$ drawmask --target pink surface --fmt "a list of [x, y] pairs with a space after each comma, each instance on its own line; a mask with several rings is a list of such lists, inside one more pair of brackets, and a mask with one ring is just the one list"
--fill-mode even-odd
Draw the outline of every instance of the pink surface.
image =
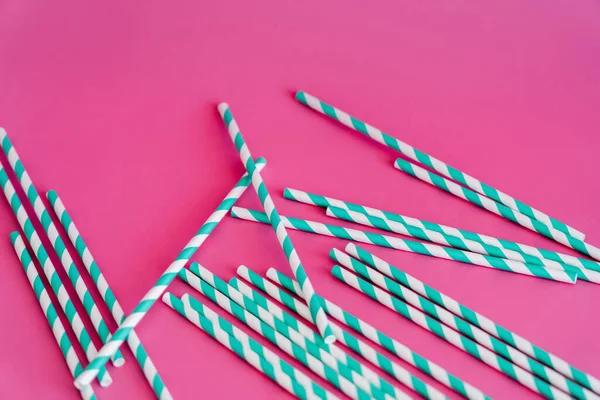
[[[600, 7], [592, 0], [478, 2], [470, 1], [358, 4], [354, 2], [253, 2], [230, 1], [141, 4], [3, 0], [0, 4], [0, 125], [6, 128], [40, 192], [57, 189], [125, 309], [129, 313], [244, 171], [215, 107], [220, 100], [229, 102], [254, 155], [269, 159], [263, 175], [282, 214], [330, 222], [322, 211], [282, 199], [286, 185], [521, 242], [566, 252], [565, 248], [396, 171], [391, 165], [397, 154], [299, 105], [291, 94], [301, 88], [584, 231], [592, 244], [600, 243], [597, 166], [600, 117]], [[369, 246], [369, 250], [596, 376], [600, 376], [597, 307], [600, 289], [591, 283], [561, 284]], [[7, 237], [18, 225], [5, 201], [0, 201], [0, 307], [1, 316], [0, 399], [78, 399], [70, 377]], [[159, 303], [137, 330], [175, 398], [289, 398], [287, 394]], [[536, 398], [532, 392], [336, 281], [330, 274], [329, 249], [346, 245], [344, 241], [295, 232], [291, 235], [317, 290], [496, 398]], [[263, 272], [272, 266], [290, 271], [270, 227], [227, 218], [194, 259], [227, 279], [241, 263]], [[153, 398], [128, 349], [126, 366], [111, 370], [115, 384], [96, 392], [101, 399]], [[248, 192], [239, 205], [259, 208], [258, 196]], [[177, 295], [187, 290], [179, 281], [171, 287]]]

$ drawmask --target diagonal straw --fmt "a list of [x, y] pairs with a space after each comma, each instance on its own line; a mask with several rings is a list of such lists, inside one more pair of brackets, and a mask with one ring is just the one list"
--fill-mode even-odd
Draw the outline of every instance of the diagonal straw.
[[600, 394], [600, 380], [572, 366], [561, 358], [538, 347], [526, 339], [512, 332], [450, 297], [427, 285], [411, 275], [404, 272], [369, 252], [353, 244], [348, 244], [345, 250], [351, 255], [357, 258], [386, 275], [394, 279], [402, 284], [477, 326], [504, 341], [582, 385]]
[[[8, 159], [11, 166], [15, 173], [20, 185], [34, 210], [36, 215], [48, 237], [50, 242], [76, 291], [79, 298], [94, 327], [103, 343], [107, 342], [110, 336], [110, 332], [91, 294], [88, 290], [67, 249], [65, 244], [59, 234], [57, 229], [21, 161], [14, 147], [6, 134], [6, 132], [0, 129], [0, 143], [4, 152]], [[121, 353], [117, 351], [113, 356], [112, 361], [115, 366], [119, 367], [123, 365], [125, 361]]]
[[467, 174], [462, 172], [427, 154], [389, 135], [374, 127], [351, 116], [345, 112], [330, 105], [305, 92], [299, 91], [296, 95], [296, 99], [309, 107], [338, 121], [344, 125], [364, 134], [382, 144], [398, 151], [407, 157], [437, 171], [443, 175], [456, 181], [514, 210], [524, 214], [546, 225], [583, 240], [586, 236], [579, 231], [516, 199], [486, 184]]
[[[577, 278], [576, 273], [541, 267], [479, 254], [441, 246], [402, 239], [395, 237], [362, 231], [344, 227], [288, 217], [282, 217], [282, 222], [289, 228], [327, 236], [336, 237], [419, 254], [440, 258], [458, 261], [469, 264], [481, 266], [551, 280], [574, 284]], [[265, 214], [261, 212], [237, 207], [233, 207], [231, 213], [234, 217], [257, 222], [267, 223]]]
[[[52, 190], [47, 193], [47, 197], [61, 224], [67, 233], [70, 240], [84, 264], [96, 287], [100, 293], [116, 323], [119, 325], [125, 320], [125, 314], [122, 308], [96, 262], [89, 249], [60, 198], [56, 192]], [[168, 389], [165, 385], [154, 364], [148, 355], [139, 338], [135, 332], [131, 332], [127, 340], [129, 346], [133, 354], [142, 370], [147, 381], [158, 399], [163, 400], [173, 399]]]
[[[176, 278], [178, 273], [186, 264], [239, 198], [250, 184], [250, 177], [245, 173], [238, 182], [217, 207], [194, 236], [159, 278], [158, 280], [133, 310], [120, 325], [111, 338], [109, 342], [100, 349], [96, 358], [92, 360], [85, 370], [74, 382], [77, 387], [88, 385], [94, 378], [107, 361], [111, 355], [115, 353], [143, 318], [172, 281]], [[259, 159], [258, 163], [265, 164], [265, 159]]]
[[511, 363], [482, 346], [469, 339], [403, 302], [338, 266], [334, 266], [332, 273], [336, 278], [398, 313], [447, 341], [456, 347], [465, 351], [481, 361], [520, 383], [524, 386], [550, 399], [572, 399], [568, 395], [534, 376], [520, 367]]
[[267, 376], [287, 391], [299, 398], [304, 399], [318, 398], [323, 399], [324, 397], [314, 395], [306, 387], [294, 379], [295, 369], [280, 358], [274, 359], [275, 363], [272, 363], [266, 359], [260, 356], [258, 351], [263, 351], [262, 345], [258, 344], [254, 347], [238, 340], [232, 336], [219, 326], [194, 310], [180, 299], [170, 293], [165, 293], [162, 298], [163, 302], [176, 311], [182, 316], [205, 332], [256, 369]]
[[453, 182], [443, 178], [420, 167], [397, 158], [394, 166], [399, 169], [421, 180], [468, 201], [478, 206], [510, 220], [526, 228], [543, 235], [557, 242], [574, 249], [597, 260], [600, 260], [600, 249], [568, 234], [550, 227], [534, 219], [532, 219], [486, 197], [478, 194]]
[[252, 179], [252, 183], [259, 197], [264, 209], [269, 222], [272, 226], [276, 234], [278, 240], [285, 254], [289, 264], [296, 279], [300, 284], [316, 325], [319, 331], [327, 343], [332, 343], [336, 340], [328, 323], [328, 319], [319, 301], [316, 300], [315, 293], [312, 283], [311, 283], [282, 221], [259, 171], [257, 171], [252, 157], [236, 121], [226, 103], [221, 103], [218, 107], [220, 113], [227, 127], [230, 136], [240, 156], [241, 160]]
[[[321, 298], [327, 313], [331, 316], [365, 337], [369, 339], [430, 376], [436, 380], [460, 394], [467, 399], [476, 400], [490, 400], [490, 398], [484, 394], [478, 389], [454, 376], [440, 366], [426, 359], [417, 353], [414, 352], [404, 345], [338, 306], [334, 303], [324, 298]], [[270, 268], [267, 272], [267, 276], [272, 280], [294, 294], [300, 296], [301, 292], [296, 281], [274, 268]], [[282, 303], [285, 298], [283, 290], [279, 289], [272, 294], [268, 293], [276, 297], [281, 297]]]
[[551, 260], [578, 267], [596, 271], [600, 271], [600, 263], [590, 260], [527, 245], [455, 228], [418, 219], [361, 205], [290, 188], [284, 189], [284, 197], [291, 200], [307, 204], [316, 205], [325, 208], [332, 206], [361, 213], [397, 222], [405, 225], [456, 236], [485, 244], [534, 256], [540, 259], [544, 259]]
[[[49, 324], [55, 338], [56, 342], [60, 349], [71, 373], [74, 379], [83, 369], [79, 361], [76, 353], [60, 319], [55, 308], [52, 304], [50, 298], [27, 250], [23, 240], [18, 232], [12, 232], [10, 237], [14, 249], [23, 267], [32, 288], [38, 300], [40, 306]], [[91, 386], [86, 386], [80, 393], [83, 400], [95, 400], [96, 398]]]
[[[19, 198], [2, 165], [0, 165], [0, 182], [4, 195], [20, 225], [23, 232], [32, 249], [35, 256], [42, 267], [43, 271], [65, 314], [75, 334], [85, 353], [88, 360], [93, 359], [97, 352], [94, 344], [78, 313], [56, 271], [42, 243], [40, 238], [26, 212]], [[99, 381], [102, 387], [109, 386], [113, 381], [104, 367], [99, 375]], [[79, 388], [90, 385], [89, 383]]]
[[549, 268], [566, 271], [576, 274], [579, 279], [595, 283], [600, 283], [600, 272], [579, 268], [555, 261], [542, 259], [511, 250], [503, 249], [491, 245], [487, 245], [466, 239], [433, 231], [426, 230], [385, 219], [335, 207], [328, 207], [326, 211], [327, 215], [340, 219], [357, 223], [362, 225], [374, 227], [407, 236], [414, 237], [443, 245], [474, 252], [515, 261], [532, 265], [538, 265]]
[[444, 308], [437, 305], [407, 288], [386, 277], [379, 272], [366, 266], [359, 261], [334, 248], [330, 254], [331, 258], [338, 262], [343, 266], [389, 292], [405, 302], [437, 319], [448, 326], [477, 342], [524, 369], [543, 379], [572, 396], [579, 399], [591, 399], [600, 400], [599, 396], [566, 378], [553, 369], [543, 365], [511, 346], [504, 343], [488, 333], [456, 316]]

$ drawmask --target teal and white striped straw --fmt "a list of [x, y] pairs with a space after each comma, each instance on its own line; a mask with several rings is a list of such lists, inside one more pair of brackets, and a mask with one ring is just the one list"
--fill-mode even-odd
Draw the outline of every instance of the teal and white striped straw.
[[[180, 272], [180, 276], [186, 283], [263, 336], [321, 376], [349, 395], [354, 396], [357, 390], [363, 390], [367, 393], [381, 399], [386, 398], [381, 389], [370, 383], [360, 374], [356, 371], [352, 370], [335, 358], [325, 349], [293, 329], [248, 298], [204, 268], [200, 267], [203, 276], [210, 274], [210, 281], [206, 281], [185, 269]], [[393, 392], [394, 397], [400, 396], [389, 383], [379, 379], [378, 384], [387, 384], [386, 388]], [[328, 378], [328, 370], [337, 376]], [[233, 300], [234, 296], [238, 300]]]
[[437, 159], [393, 137], [370, 125], [351, 116], [347, 113], [324, 102], [305, 92], [299, 91], [296, 95], [296, 99], [311, 108], [334, 119], [348, 127], [362, 133], [380, 143], [398, 151], [407, 157], [437, 171], [441, 174], [458, 182], [508, 207], [569, 235], [583, 240], [586, 236], [579, 231], [516, 199], [511, 196], [488, 185], [465, 173], [460, 171]]
[[[113, 335], [108, 343], [100, 349], [96, 358], [92, 360], [85, 370], [74, 382], [78, 388], [89, 384], [108, 360], [120, 347], [162, 294], [177, 276], [179, 272], [191, 258], [243, 193], [250, 184], [250, 178], [247, 173], [242, 177], [208, 218], [199, 230], [159, 278], [134, 309], [123, 321]], [[266, 162], [263, 158], [256, 161], [262, 165], [256, 168], [262, 168]]]
[[[283, 351], [297, 360], [315, 373], [335, 386], [352, 399], [364, 399], [371, 398], [384, 399], [383, 395], [379, 392], [374, 392], [372, 397], [352, 382], [325, 364], [319, 359], [315, 357], [266, 324], [260, 322], [253, 319], [252, 321], [246, 319], [244, 314], [245, 310], [240, 306], [231, 301], [228, 297], [217, 291], [206, 283], [202, 281], [202, 289], [200, 292], [247, 325], [262, 336], [278, 347]], [[204, 313], [204, 306], [192, 297], [188, 296], [191, 307], [200, 313]], [[224, 303], [220, 305], [215, 299], [218, 298]]]
[[507, 207], [475, 192], [446, 179], [415, 165], [400, 159], [397, 159], [394, 165], [397, 169], [401, 170], [421, 180], [439, 188], [489, 211], [508, 219], [526, 228], [543, 235], [557, 242], [574, 249], [597, 260], [600, 260], [600, 248], [591, 245], [575, 237], [553, 228]]
[[581, 268], [600, 271], [600, 263], [594, 261], [527, 245], [455, 228], [418, 219], [374, 208], [302, 191], [289, 188], [284, 189], [284, 197], [291, 200], [326, 208], [331, 206], [353, 211], [401, 223], [405, 225], [455, 236], [481, 243], [534, 256], [540, 259], [551, 260]]
[[[377, 329], [363, 320], [358, 318], [327, 299], [321, 298], [325, 309], [328, 314], [337, 320], [375, 343], [379, 345], [433, 378], [444, 385], [460, 394], [467, 399], [476, 400], [489, 400], [491, 399], [478, 389], [453, 375], [440, 366], [428, 360], [401, 343]], [[272, 280], [297, 296], [302, 295], [297, 282], [274, 268], [270, 268], [267, 272], [267, 276]], [[284, 293], [280, 289], [279, 293]]]
[[[19, 223], [22, 230], [33, 251], [34, 255], [37, 259], [42, 267], [44, 273], [64, 312], [72, 328], [89, 361], [96, 356], [97, 351], [82, 320], [70, 298], [45, 249], [38, 234], [35, 230], [14, 188], [1, 164], [0, 165], [0, 184], [6, 199]], [[112, 383], [112, 380], [105, 368], [102, 368], [98, 377], [101, 386], [106, 387]], [[80, 389], [89, 385], [89, 383], [78, 388]]]
[[427, 316], [423, 313], [401, 301], [375, 286], [367, 282], [338, 266], [334, 266], [331, 273], [341, 281], [372, 298], [387, 307], [395, 311], [409, 320], [426, 329], [460, 349], [464, 350], [471, 355], [535, 392], [540, 394], [549, 399], [572, 399], [567, 394], [541, 380], [522, 368], [508, 361], [436, 320]]
[[[428, 399], [447, 399], [444, 395], [389, 359], [361, 340], [353, 336], [332, 322], [332, 328], [340, 342], [375, 365], [381, 368], [400, 382]], [[243, 270], [238, 269], [238, 274], [261, 290], [289, 308], [307, 320], [311, 322], [310, 313], [307, 306], [279, 289], [274, 285], [251, 270], [247, 268]], [[234, 277], [229, 283], [258, 304], [266, 304], [269, 310], [273, 309], [279, 313], [283, 313], [291, 318], [295, 318], [266, 298], [238, 279]], [[296, 320], [298, 324], [304, 324]]]
[[[60, 319], [53, 305], [41, 279], [26, 248], [23, 240], [18, 232], [13, 232], [9, 235], [16, 254], [21, 262], [30, 284], [38, 300], [40, 306], [49, 324], [56, 342], [60, 349], [73, 378], [77, 377], [83, 370], [76, 353]], [[91, 385], [82, 389], [80, 393], [83, 400], [95, 400], [96, 398]]]
[[600, 380], [574, 367], [561, 358], [540, 348], [526, 339], [512, 332], [452, 298], [442, 293], [369, 252], [353, 244], [348, 244], [345, 251], [386, 275], [459, 316], [525, 353], [600, 395]]
[[357, 212], [335, 207], [328, 207], [326, 211], [327, 215], [340, 219], [357, 223], [362, 225], [374, 227], [384, 230], [429, 241], [435, 243], [469, 251], [476, 253], [483, 254], [515, 261], [532, 265], [538, 265], [549, 268], [570, 272], [577, 275], [578, 279], [600, 284], [600, 272], [585, 269], [581, 269], [570, 265], [550, 260], [541, 259], [537, 257], [510, 250], [498, 248], [498, 247], [484, 244], [455, 236], [433, 231], [425, 230], [414, 226], [406, 225], [393, 221]]
[[[110, 336], [110, 332], [93, 298], [72, 259], [58, 231], [20, 159], [15, 148], [8, 137], [5, 131], [0, 130], [0, 144], [12, 168], [15, 173], [20, 185], [34, 210], [36, 215], [48, 237], [50, 242], [76, 291], [79, 298], [94, 327], [103, 343], [107, 342]], [[122, 366], [125, 361], [120, 352], [115, 352], [112, 358], [113, 364], [118, 367]]]
[[180, 299], [170, 293], [165, 293], [162, 298], [163, 302], [176, 311], [182, 316], [208, 334], [229, 350], [233, 352], [253, 367], [268, 377], [291, 394], [301, 399], [326, 398], [312, 393], [303, 385], [293, 378], [296, 369], [279, 358], [272, 358], [275, 362], [274, 364], [258, 354], [264, 350], [263, 346], [257, 343], [254, 347], [238, 340], [229, 334], [218, 325], [209, 320], [203, 315], [194, 310]]
[[599, 396], [566, 378], [553, 369], [541, 364], [515, 348], [501, 341], [479, 328], [456, 316], [444, 308], [437, 305], [407, 288], [388, 278], [379, 272], [366, 266], [359, 261], [334, 248], [330, 254], [331, 258], [338, 262], [343, 266], [387, 291], [416, 308], [425, 312], [450, 327], [484, 346], [494, 352], [553, 385], [577, 399], [591, 399], [600, 400]]
[[[81, 259], [108, 308], [118, 326], [125, 320], [125, 314], [121, 306], [101, 271], [83, 238], [80, 234], [77, 228], [59, 196], [54, 190], [47, 192], [47, 197], [60, 222]], [[158, 372], [156, 367], [148, 355], [139, 338], [135, 332], [132, 332], [126, 340], [143, 373], [147, 381], [158, 399], [163, 400], [168, 400], [173, 398]]]
[[[336, 237], [364, 243], [446, 259], [458, 261], [469, 264], [495, 269], [562, 282], [574, 284], [577, 278], [577, 274], [573, 272], [544, 268], [540, 266], [526, 264], [522, 263], [441, 246], [413, 241], [390, 236], [367, 232], [344, 227], [288, 217], [281, 217], [283, 224], [290, 228], [332, 237]], [[234, 207], [230, 213], [234, 217], [257, 222], [267, 223], [265, 214], [257, 211]]]
[[240, 156], [241, 160], [252, 179], [252, 183], [257, 193], [262, 204], [269, 222], [272, 226], [276, 234], [278, 240], [287, 258], [295, 278], [300, 284], [316, 325], [319, 331], [327, 343], [334, 343], [335, 337], [329, 325], [327, 316], [323, 310], [320, 302], [316, 300], [314, 288], [303, 266], [283, 223], [259, 171], [256, 170], [255, 164], [236, 121], [226, 103], [222, 103], [217, 107], [226, 125], [230, 136]]

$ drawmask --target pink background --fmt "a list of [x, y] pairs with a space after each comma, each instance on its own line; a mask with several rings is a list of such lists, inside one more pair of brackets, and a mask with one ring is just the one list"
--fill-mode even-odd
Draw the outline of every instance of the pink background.
[[[303, 89], [586, 232], [591, 244], [600, 244], [597, 166], [600, 117], [600, 7], [594, 0], [480, 2], [467, 0], [403, 2], [293, 1], [134, 2], [106, 1], [99, 4], [78, 1], [0, 0], [0, 124], [7, 129], [39, 191], [58, 190], [123, 306], [129, 313], [244, 171], [215, 108], [219, 101], [229, 102], [254, 155], [269, 159], [263, 175], [282, 214], [330, 222], [321, 210], [282, 199], [286, 185], [567, 253], [565, 248], [396, 171], [391, 165], [397, 154], [296, 103], [292, 92]], [[378, 255], [596, 376], [600, 376], [597, 306], [600, 288], [584, 282], [571, 286], [366, 245]], [[7, 237], [18, 225], [5, 201], [0, 201], [0, 344], [0, 398], [78, 399], [70, 376]], [[159, 303], [139, 326], [138, 333], [175, 398], [289, 398], [285, 392]], [[329, 250], [346, 242], [293, 231], [292, 237], [317, 290], [495, 398], [536, 398], [533, 393], [457, 349], [348, 288], [330, 276]], [[270, 227], [227, 218], [194, 258], [227, 280], [242, 263], [263, 272], [272, 266], [290, 271]], [[103, 399], [153, 398], [128, 349], [126, 366], [111, 370], [115, 384], [96, 393]], [[259, 208], [258, 198], [250, 189], [239, 205]], [[187, 291], [180, 281], [170, 288], [177, 295]], [[453, 399], [457, 395], [436, 384]]]

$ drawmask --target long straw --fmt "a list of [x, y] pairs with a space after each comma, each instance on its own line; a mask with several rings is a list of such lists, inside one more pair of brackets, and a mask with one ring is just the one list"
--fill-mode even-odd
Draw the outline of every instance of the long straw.
[[270, 358], [276, 362], [274, 364], [258, 354], [264, 351], [263, 346], [256, 342], [254, 347], [238, 340], [232, 336], [219, 326], [194, 310], [187, 304], [180, 299], [170, 293], [165, 293], [162, 298], [163, 302], [176, 311], [182, 316], [212, 337], [225, 347], [237, 355], [260, 372], [264, 374], [283, 388], [296, 397], [303, 399], [308, 399], [315, 398], [324, 399], [325, 397], [315, 395], [309, 392], [306, 387], [293, 378], [296, 371], [296, 369], [273, 354], [276, 358]]
[[586, 236], [581, 232], [512, 197], [441, 161], [393, 137], [370, 125], [351, 116], [347, 113], [326, 103], [307, 93], [299, 91], [296, 95], [296, 99], [311, 108], [336, 120], [344, 125], [364, 134], [382, 144], [398, 151], [407, 157], [437, 171], [443, 175], [471, 188], [475, 191], [505, 205], [510, 208], [537, 220], [546, 225], [583, 240]]
[[[23, 267], [32, 288], [38, 300], [40, 306], [47, 320], [52, 331], [57, 344], [74, 379], [83, 369], [78, 359], [77, 355], [60, 319], [55, 308], [52, 304], [50, 298], [26, 248], [23, 240], [18, 232], [14, 232], [9, 235], [15, 251]], [[91, 385], [84, 388], [80, 392], [82, 399], [87, 400], [95, 400], [96, 398]]]
[[[447, 399], [444, 395], [389, 359], [361, 340], [350, 334], [332, 322], [332, 327], [338, 340], [355, 352], [382, 369], [401, 383], [414, 390], [423, 396], [430, 399]], [[258, 282], [257, 287], [262, 291], [268, 294], [301, 316], [308, 321], [311, 321], [309, 311], [305, 304], [284, 293], [280, 293], [277, 287], [250, 270], [242, 270], [242, 274], [238, 273], [241, 277], [253, 283]], [[241, 281], [234, 277], [230, 282], [231, 285], [253, 300], [258, 304], [266, 304], [270, 309], [274, 309], [281, 313], [289, 314], [271, 301], [266, 298]], [[303, 323], [298, 321], [299, 325]]]
[[332, 206], [365, 214], [401, 223], [408, 226], [412, 226], [427, 230], [434, 231], [502, 248], [534, 256], [540, 259], [544, 259], [551, 260], [578, 267], [596, 271], [600, 271], [600, 263], [590, 260], [527, 245], [455, 228], [418, 219], [407, 216], [337, 199], [323, 196], [295, 189], [287, 188], [284, 191], [284, 197], [288, 199], [325, 208]]
[[[406, 346], [362, 320], [349, 313], [334, 303], [324, 298], [321, 298], [327, 313], [340, 322], [394, 354], [400, 358], [466, 398], [474, 400], [489, 400], [489, 398], [478, 389], [453, 375], [437, 364], [428, 360], [419, 354], [414, 352]], [[274, 268], [270, 268], [267, 272], [267, 276], [272, 280], [294, 294], [300, 296], [301, 292], [296, 281]], [[278, 289], [279, 296], [284, 300], [283, 291]]]
[[[386, 235], [377, 234], [344, 227], [288, 217], [282, 217], [283, 224], [290, 228], [332, 237], [336, 237], [414, 253], [440, 258], [458, 261], [465, 263], [531, 276], [573, 284], [577, 278], [576, 273], [541, 267], [479, 254], [441, 246], [403, 239]], [[256, 222], [267, 223], [265, 214], [257, 211], [234, 207], [230, 213], [234, 217]]]
[[518, 365], [522, 368], [536, 375], [576, 398], [581, 399], [593, 399], [600, 400], [599, 396], [566, 378], [553, 369], [543, 365], [511, 346], [504, 343], [488, 333], [456, 316], [444, 308], [437, 305], [407, 288], [386, 277], [379, 272], [366, 266], [359, 261], [334, 248], [330, 254], [331, 258], [350, 270], [389, 292], [414, 307], [425, 312], [450, 327]]
[[[133, 330], [141, 321], [160, 296], [165, 292], [169, 284], [176, 278], [178, 273], [195, 253], [251, 183], [248, 174], [244, 174], [238, 182], [231, 190], [204, 223], [199, 230], [159, 278], [134, 309], [120, 325], [111, 338], [109, 342], [100, 349], [96, 358], [92, 360], [85, 370], [74, 382], [77, 387], [88, 385], [94, 378], [112, 355], [117, 351]], [[259, 159], [257, 163], [265, 164], [265, 159]]]
[[526, 228], [543, 235], [557, 242], [574, 249], [595, 259], [600, 261], [600, 249], [585, 242], [575, 237], [550, 227], [534, 219], [532, 219], [486, 197], [478, 194], [453, 182], [443, 178], [420, 167], [397, 158], [395, 163], [395, 167], [423, 181], [455, 195], [489, 211], [506, 218]]
[[[77, 228], [59, 196], [55, 191], [48, 191], [47, 197], [60, 222], [81, 259], [108, 308], [116, 323], [119, 325], [125, 320], [125, 314], [83, 238], [80, 234]], [[159, 374], [156, 367], [150, 358], [146, 350], [142, 345], [140, 339], [133, 330], [127, 339], [127, 342], [143, 373], [148, 383], [158, 399], [164, 400], [173, 399], [163, 380]]]
[[329, 326], [328, 319], [319, 301], [316, 300], [313, 286], [304, 268], [282, 221], [259, 171], [257, 171], [252, 157], [236, 121], [226, 103], [221, 103], [218, 107], [220, 113], [226, 125], [230, 135], [240, 156], [241, 160], [252, 179], [252, 183], [259, 197], [264, 209], [269, 222], [275, 231], [278, 240], [287, 258], [293, 273], [296, 279], [300, 284], [316, 325], [319, 331], [327, 343], [334, 343], [335, 337]]
[[[93, 342], [66, 290], [51, 261], [42, 243], [40, 238], [26, 212], [19, 198], [2, 165], [0, 165], [0, 184], [6, 199], [19, 223], [22, 230], [33, 251], [34, 255], [37, 259], [42, 267], [43, 271], [67, 318], [75, 334], [85, 353], [88, 360], [92, 360], [96, 355], [97, 351]], [[105, 387], [111, 385], [112, 379], [104, 367], [98, 376], [101, 387]], [[78, 388], [80, 389], [90, 384], [89, 383]]]
[[571, 397], [554, 387], [532, 375], [532, 374], [518, 366], [509, 362], [486, 348], [465, 337], [434, 319], [427, 316], [423, 313], [390, 295], [386, 292], [346, 271], [338, 266], [334, 266], [331, 273], [338, 279], [375, 300], [442, 338], [458, 348], [463, 350], [497, 370], [532, 390], [550, 399], [570, 399]]
[[539, 265], [548, 268], [566, 271], [576, 274], [579, 279], [595, 283], [600, 283], [600, 272], [579, 268], [559, 262], [537, 258], [537, 257], [510, 250], [500, 248], [495, 246], [482, 244], [477, 242], [455, 236], [427, 230], [423, 230], [419, 228], [389, 220], [335, 207], [327, 207], [327, 215], [348, 221], [354, 222], [362, 225], [369, 226], [404, 235], [414, 237], [436, 243], [481, 254], [502, 258], [532, 265]]
[[[110, 332], [93, 298], [72, 259], [58, 231], [33, 183], [23, 165], [14, 147], [5, 132], [6, 131], [0, 130], [0, 142], [20, 185], [27, 197], [50, 242], [67, 274], [95, 329], [103, 343], [107, 342], [110, 336]], [[112, 356], [112, 361], [115, 366], [119, 367], [123, 365], [125, 361], [122, 354], [117, 351]]]
[[[382, 391], [370, 383], [362, 376], [355, 371], [351, 371], [347, 366], [337, 360], [324, 349], [294, 330], [265, 310], [258, 312], [260, 307], [249, 298], [245, 298], [242, 302], [232, 300], [232, 296], [238, 298], [243, 295], [223, 281], [213, 275], [212, 282], [218, 280], [219, 290], [188, 270], [184, 269], [180, 273], [180, 277], [192, 287], [257, 332], [321, 376], [329, 381], [350, 396], [359, 396], [359, 390], [363, 390], [367, 393], [381, 399], [386, 398]], [[330, 377], [328, 371], [335, 375]]]
[[559, 372], [582, 385], [600, 394], [600, 380], [574, 367], [561, 358], [540, 348], [526, 339], [512, 332], [452, 298], [427, 285], [415, 277], [404, 272], [369, 252], [353, 244], [348, 244], [345, 249], [346, 252], [402, 284], [452, 312], [500, 339]]

